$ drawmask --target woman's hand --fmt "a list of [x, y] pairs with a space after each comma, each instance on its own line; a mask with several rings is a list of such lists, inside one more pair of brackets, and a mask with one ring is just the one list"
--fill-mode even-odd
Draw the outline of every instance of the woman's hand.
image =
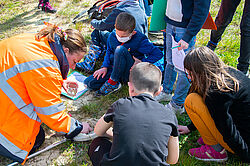
[[104, 77], [105, 76], [107, 72], [107, 68], [105, 67], [104, 67], [100, 69], [96, 71], [95, 71], [93, 75], [95, 79], [96, 78], [96, 76], [98, 81], [101, 75], [103, 79]]
[[178, 130], [180, 134], [188, 134], [190, 131], [187, 126], [178, 125]]
[[63, 87], [67, 94], [71, 96], [75, 96], [77, 93], [78, 87], [78, 83], [77, 82], [65, 80], [63, 83]]

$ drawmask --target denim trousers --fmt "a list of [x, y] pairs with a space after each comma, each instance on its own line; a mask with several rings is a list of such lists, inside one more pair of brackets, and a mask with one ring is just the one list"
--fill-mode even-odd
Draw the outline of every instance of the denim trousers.
[[[249, 67], [250, 61], [250, 0], [245, 0], [244, 9], [243, 8], [243, 13], [240, 25], [241, 34], [240, 51], [240, 55], [238, 59], [238, 63], [237, 68], [245, 74], [247, 73]], [[242, 0], [222, 0], [220, 8], [215, 20], [216, 26], [217, 26], [217, 30], [212, 30], [211, 32], [210, 41], [217, 43], [221, 40], [221, 37], [225, 30], [232, 20], [235, 12], [237, 8], [241, 1]]]
[[97, 30], [95, 29], [91, 34], [91, 39], [93, 44], [98, 46], [102, 48], [102, 50], [106, 49], [107, 44], [107, 40], [110, 33], [109, 31], [103, 31]]
[[85, 79], [84, 84], [86, 84], [89, 89], [94, 90], [99, 90], [104, 83], [110, 78], [114, 81], [127, 82], [128, 82], [129, 78], [130, 69], [133, 65], [134, 64], [134, 60], [130, 54], [128, 50], [128, 49], [123, 46], [118, 46], [115, 51], [114, 54], [114, 61], [113, 68], [108, 68], [108, 70], [106, 74], [103, 78], [101, 76], [97, 81], [97, 78], [94, 78], [93, 75], [92, 75]]
[[[177, 78], [176, 90], [175, 89], [174, 95], [172, 99], [174, 103], [179, 105], [183, 105], [189, 88], [190, 84], [186, 75], [184, 71], [179, 70], [174, 67], [172, 60], [172, 39], [171, 35], [173, 36], [176, 42], [179, 42], [182, 38], [186, 31], [186, 28], [177, 27], [170, 24], [167, 24], [166, 31], [166, 59], [167, 63], [165, 69], [163, 84], [163, 91], [169, 94], [173, 92], [173, 86]], [[183, 51], [183, 52], [187, 53], [192, 49], [194, 48], [195, 42], [196, 37], [193, 37], [189, 43], [189, 47]], [[178, 73], [178, 77], [177, 77], [177, 73]]]

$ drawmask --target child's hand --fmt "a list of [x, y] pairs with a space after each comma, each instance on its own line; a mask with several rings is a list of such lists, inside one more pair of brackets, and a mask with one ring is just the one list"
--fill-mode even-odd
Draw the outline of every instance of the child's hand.
[[183, 40], [181, 40], [178, 42], [178, 46], [179, 45], [181, 46], [179, 47], [178, 48], [179, 51], [183, 49], [187, 49], [189, 45], [188, 43]]
[[133, 56], [134, 62], [134, 63], [130, 70], [131, 71], [135, 65], [141, 62], [142, 61], [137, 58]]
[[96, 78], [96, 76], [98, 81], [101, 75], [103, 79], [104, 77], [105, 76], [107, 72], [107, 68], [105, 67], [104, 67], [100, 69], [96, 71], [95, 71], [93, 75], [95, 79]]
[[86, 133], [84, 134], [88, 133], [93, 130], [89, 125], [87, 122], [82, 122], [83, 128], [81, 132], [82, 133]]
[[178, 130], [180, 134], [186, 134], [190, 132], [190, 131], [187, 126], [178, 125]]

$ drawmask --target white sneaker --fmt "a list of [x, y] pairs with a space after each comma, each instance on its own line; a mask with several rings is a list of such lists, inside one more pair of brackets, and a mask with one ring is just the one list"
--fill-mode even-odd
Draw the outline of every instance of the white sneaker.
[[87, 141], [92, 140], [98, 136], [92, 131], [93, 132], [87, 133], [89, 134], [80, 133], [72, 139], [75, 141], [78, 141], [82, 142], [83, 141]]
[[184, 106], [179, 106], [172, 102], [170, 102], [164, 106], [171, 110], [176, 114], [180, 114], [180, 115], [185, 112]]
[[163, 91], [157, 96], [156, 95], [154, 99], [158, 101], [158, 102], [165, 101], [171, 101], [172, 99], [172, 94], [168, 94]]

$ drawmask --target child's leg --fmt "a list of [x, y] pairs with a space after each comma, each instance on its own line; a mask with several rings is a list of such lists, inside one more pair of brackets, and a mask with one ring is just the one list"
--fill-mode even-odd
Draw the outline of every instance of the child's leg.
[[94, 166], [99, 166], [104, 154], [109, 152], [111, 148], [112, 144], [108, 139], [109, 138], [101, 137], [97, 137], [99, 138], [95, 138], [90, 145], [88, 150], [88, 154], [93, 165]]
[[126, 47], [122, 46], [118, 46], [115, 51], [114, 56], [114, 63], [113, 70], [111, 75], [111, 79], [114, 81], [118, 82], [118, 81], [122, 80], [126, 82], [128, 81], [130, 69], [133, 66], [134, 62], [134, 61], [132, 57], [128, 51]]
[[88, 77], [84, 80], [84, 84], [87, 85], [88, 89], [93, 90], [99, 90], [104, 83], [109, 79], [112, 71], [112, 69], [108, 69], [107, 73], [104, 77], [103, 79], [101, 75], [97, 81], [97, 78], [94, 78], [93, 75], [92, 75]]
[[214, 122], [209, 112], [207, 107], [203, 101], [201, 96], [196, 93], [192, 93], [188, 95], [185, 101], [185, 108], [190, 118], [196, 127], [200, 134], [203, 139], [204, 143], [208, 145], [214, 145], [219, 144], [223, 147], [229, 151], [233, 153], [233, 152], [229, 147], [223, 140], [223, 138], [222, 136], [216, 127]]
[[91, 34], [91, 40], [90, 42], [88, 54], [85, 55], [84, 60], [85, 61], [76, 64], [76, 69], [78, 70], [82, 70], [88, 72], [93, 72], [94, 70], [95, 65], [97, 60], [104, 55], [106, 47], [107, 41], [108, 35], [109, 37], [110, 32], [106, 31], [104, 31], [94, 30]]

